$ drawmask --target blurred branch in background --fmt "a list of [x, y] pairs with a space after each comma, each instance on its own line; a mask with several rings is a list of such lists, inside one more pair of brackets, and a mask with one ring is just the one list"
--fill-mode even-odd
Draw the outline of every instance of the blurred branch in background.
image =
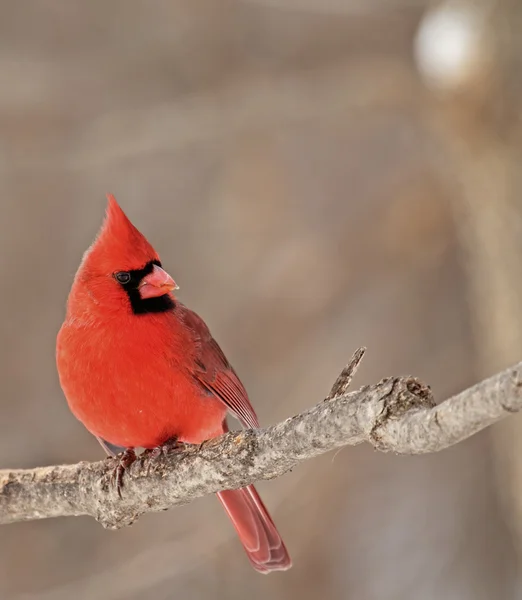
[[241, 2], [265, 7], [276, 8], [287, 11], [302, 12], [309, 12], [319, 14], [333, 14], [346, 15], [376, 13], [388, 12], [398, 10], [416, 8], [421, 7], [425, 4], [425, 0], [366, 0], [362, 3], [361, 0], [240, 0]]
[[216, 139], [229, 140], [251, 128], [258, 129], [306, 123], [318, 118], [331, 123], [352, 113], [356, 116], [394, 107], [404, 110], [414, 110], [414, 92], [418, 86], [409, 69], [393, 60], [380, 57], [372, 62], [353, 60], [331, 66], [304, 70], [270, 77], [245, 77], [240, 80], [222, 84], [210, 95], [206, 93], [196, 94], [178, 101], [138, 110], [108, 112], [91, 121], [83, 122], [79, 130], [81, 142], [67, 161], [69, 168], [76, 169], [111, 164], [154, 153], [179, 150], [199, 143], [212, 141]]
[[338, 378], [326, 400], [312, 409], [266, 429], [232, 432], [213, 440], [172, 453], [160, 460], [144, 455], [126, 469], [125, 494], [119, 498], [111, 483], [119, 459], [65, 466], [44, 467], [28, 470], [0, 471], [0, 523], [64, 516], [90, 515], [109, 528], [118, 528], [132, 524], [141, 514], [164, 510], [207, 494], [248, 485], [262, 479], [272, 479], [286, 473], [299, 463], [334, 449], [367, 441], [380, 451], [404, 454], [419, 454], [439, 451], [461, 441], [510, 414], [522, 410], [522, 362], [436, 406], [429, 388], [412, 377], [393, 377], [351, 393], [345, 392], [365, 351], [359, 349]]
[[[522, 121], [520, 117], [522, 37], [522, 3], [516, 0], [447, 0], [426, 14], [417, 39], [417, 56], [420, 68], [430, 86], [437, 93], [432, 115], [435, 132], [453, 165], [450, 169], [461, 190], [454, 203], [455, 220], [464, 254], [480, 375], [493, 372], [518, 359], [522, 353], [522, 287], [521, 268], [522, 246], [522, 183], [520, 177]], [[499, 480], [498, 493], [504, 503], [516, 534], [515, 541], [522, 560], [522, 419], [518, 416], [507, 421], [492, 433], [497, 456]], [[448, 42], [441, 46], [441, 38]]]

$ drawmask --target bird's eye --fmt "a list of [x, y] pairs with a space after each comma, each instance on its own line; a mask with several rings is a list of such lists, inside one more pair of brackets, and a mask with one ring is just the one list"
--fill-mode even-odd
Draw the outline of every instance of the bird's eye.
[[124, 272], [119, 272], [115, 273], [115, 277], [118, 282], [122, 284], [127, 284], [131, 280], [131, 276], [129, 272], [126, 272], [122, 271]]

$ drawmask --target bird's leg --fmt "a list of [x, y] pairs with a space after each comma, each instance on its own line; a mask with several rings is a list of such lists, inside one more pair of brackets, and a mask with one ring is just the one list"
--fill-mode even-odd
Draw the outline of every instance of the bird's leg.
[[122, 498], [121, 491], [123, 487], [123, 477], [125, 470], [129, 467], [135, 462], [136, 458], [135, 452], [133, 448], [126, 448], [123, 452], [119, 454], [115, 457], [118, 463], [114, 469], [112, 473], [112, 479], [116, 487], [119, 497]]
[[161, 456], [166, 456], [172, 451], [176, 450], [183, 449], [184, 443], [178, 440], [177, 436], [173, 436], [164, 442], [160, 445], [152, 449], [150, 452], [149, 458], [153, 460], [158, 458]]
[[171, 452], [177, 450], [181, 450], [185, 447], [184, 443], [178, 440], [177, 436], [173, 436], [164, 442], [160, 445], [152, 449], [146, 450], [144, 453], [149, 460], [147, 471], [147, 476], [150, 472], [151, 463], [157, 459], [162, 456], [167, 456]]

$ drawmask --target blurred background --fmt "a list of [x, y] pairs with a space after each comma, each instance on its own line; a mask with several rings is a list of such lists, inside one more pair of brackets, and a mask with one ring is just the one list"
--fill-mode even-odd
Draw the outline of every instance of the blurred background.
[[[321, 401], [356, 346], [369, 347], [356, 386], [394, 374], [414, 374], [431, 384], [439, 400], [520, 359], [522, 352], [522, 212], [522, 181], [519, 167], [522, 151], [522, 3], [518, 0], [143, 0], [72, 2], [38, 0], [28, 3], [0, 0], [0, 275], [4, 283], [0, 301], [0, 467], [25, 467], [103, 458], [101, 447], [69, 413], [55, 373], [54, 346], [74, 272], [103, 219], [106, 192], [113, 192], [131, 219], [153, 243], [181, 288], [179, 297], [203, 316], [247, 386], [263, 424], [273, 423]], [[522, 422], [514, 417], [445, 452], [425, 457], [394, 457], [360, 445], [307, 462], [285, 477], [259, 486], [295, 560], [293, 570], [264, 578], [252, 570], [218, 502], [211, 496], [167, 513], [148, 515], [124, 531], [108, 532], [86, 517], [7, 525], [0, 529], [0, 597], [4, 600], [236, 599], [467, 600], [522, 598]]]

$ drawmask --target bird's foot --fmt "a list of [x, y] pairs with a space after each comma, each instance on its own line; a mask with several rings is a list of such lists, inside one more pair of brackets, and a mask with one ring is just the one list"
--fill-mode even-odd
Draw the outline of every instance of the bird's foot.
[[160, 445], [150, 450], [149, 459], [154, 460], [162, 456], [167, 456], [171, 452], [175, 450], [182, 450], [185, 446], [183, 442], [179, 441], [179, 439], [175, 436], [165, 441], [165, 442]]
[[123, 477], [125, 470], [129, 467], [135, 462], [136, 458], [135, 452], [133, 448], [128, 448], [123, 452], [116, 456], [117, 464], [114, 469], [112, 473], [111, 478], [113, 482], [116, 487], [119, 497], [122, 498], [122, 494], [121, 491], [123, 487]]
[[182, 450], [185, 448], [185, 444], [178, 440], [177, 436], [174, 436], [155, 448], [146, 450], [144, 454], [148, 459], [147, 476], [150, 472], [150, 468], [152, 463], [161, 457], [166, 457], [170, 453], [177, 450]]

